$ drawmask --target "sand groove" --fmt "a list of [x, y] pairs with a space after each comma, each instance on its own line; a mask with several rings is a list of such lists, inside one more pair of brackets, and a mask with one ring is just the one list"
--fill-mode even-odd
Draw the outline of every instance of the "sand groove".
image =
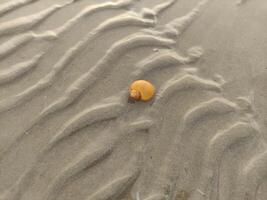
[[66, 5], [54, 5], [44, 10], [39, 12], [39, 13], [28, 16], [23, 17], [21, 18], [15, 19], [12, 21], [8, 21], [1, 24], [0, 25], [0, 36], [10, 34], [22, 32], [30, 29], [37, 25], [50, 16], [55, 12], [61, 8], [68, 4], [64, 4]]
[[[212, 183], [214, 180], [214, 175], [218, 169], [225, 151], [231, 146], [244, 139], [248, 139], [256, 134], [258, 131], [249, 124], [242, 122], [237, 122], [236, 124], [224, 131], [217, 133], [211, 140], [206, 150], [202, 172], [201, 177], [198, 184], [198, 190], [202, 191], [205, 195], [200, 194], [198, 191], [194, 192], [191, 199], [193, 200], [206, 199], [206, 198], [210, 199], [211, 198], [207, 195], [211, 193], [209, 191], [212, 187]], [[243, 144], [238, 144], [241, 145]]]
[[19, 8], [34, 2], [39, 1], [37, 0], [12, 0], [8, 1], [8, 2], [1, 5], [0, 6], [0, 16], [1, 16], [8, 13], [13, 11]]
[[91, 108], [87, 109], [75, 116], [63, 125], [61, 129], [53, 137], [50, 141], [50, 145], [54, 145], [61, 140], [84, 127], [96, 122], [114, 118], [118, 117], [122, 112], [124, 108], [123, 104], [113, 102], [112, 103], [102, 104], [94, 106]]
[[72, 18], [66, 22], [63, 26], [59, 27], [54, 31], [56, 35], [59, 35], [69, 30], [76, 25], [83, 19], [89, 17], [89, 16], [98, 12], [106, 10], [113, 9], [123, 8], [130, 5], [134, 3], [135, 0], [128, 0], [124, 1], [122, 0], [118, 0], [120, 1], [113, 2], [109, 2], [91, 5], [85, 8]]
[[90, 147], [88, 150], [88, 153], [87, 151], [82, 153], [81, 154], [78, 159], [65, 168], [61, 173], [56, 176], [52, 183], [48, 187], [47, 191], [44, 196], [42, 200], [54, 200], [58, 194], [58, 191], [73, 177], [84, 170], [96, 165], [97, 164], [108, 157], [112, 152], [112, 147], [108, 147], [110, 146], [106, 144], [105, 145], [101, 144], [104, 146], [96, 146], [96, 148], [92, 152]]
[[267, 152], [260, 153], [262, 154], [256, 156], [249, 161], [247, 165], [242, 171], [240, 174], [239, 184], [237, 186], [236, 192], [233, 199], [235, 200], [240, 199], [256, 199], [259, 188], [264, 182], [267, 178], [267, 172], [266, 168], [267, 164]]
[[35, 38], [31, 35], [33, 34], [26, 33], [24, 34], [23, 34], [16, 36], [0, 45], [0, 59], [2, 59], [8, 56], [13, 53], [14, 53], [25, 44], [30, 41], [34, 39]]
[[40, 60], [44, 53], [42, 53], [35, 56], [31, 59], [27, 61], [15, 64], [8, 69], [1, 70], [0, 73], [0, 84], [4, 84], [14, 81], [24, 75], [31, 70], [37, 66]]
[[188, 55], [184, 57], [171, 50], [169, 51], [164, 52], [156, 53], [144, 60], [137, 64], [135, 72], [133, 72], [134, 75], [140, 77], [149, 72], [156, 69], [171, 67], [176, 67], [182, 65], [189, 64], [194, 62], [198, 60], [197, 59], [201, 57], [202, 53], [201, 49], [198, 47], [193, 47], [188, 51]]
[[164, 105], [164, 102], [170, 98], [174, 93], [174, 92], [178, 93], [177, 92], [190, 89], [207, 90], [218, 92], [222, 91], [221, 90], [220, 84], [217, 83], [213, 81], [200, 78], [196, 76], [187, 74], [189, 75], [185, 75], [181, 78], [175, 77], [168, 81], [167, 82], [159, 91], [155, 100], [154, 107], [155, 105], [155, 107]]
[[110, 183], [104, 186], [98, 191], [92, 195], [87, 198], [87, 200], [106, 200], [111, 199], [109, 200], [114, 200], [124, 193], [134, 182], [138, 176], [139, 174], [139, 172], [135, 172], [135, 173], [123, 176], [116, 179]]
[[230, 112], [234, 112], [238, 110], [240, 108], [235, 103], [223, 98], [215, 98], [205, 102], [201, 103], [197, 106], [187, 112], [184, 116], [183, 123], [185, 127], [185, 129], [189, 129], [196, 124], [205, 117], [211, 116], [215, 114], [217, 115], [221, 115], [226, 114]]

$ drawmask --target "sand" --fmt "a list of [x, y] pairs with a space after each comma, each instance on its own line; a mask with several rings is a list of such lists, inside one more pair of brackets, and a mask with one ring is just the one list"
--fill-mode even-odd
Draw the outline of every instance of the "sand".
[[[267, 53], [267, 2], [263, 0], [64, 0], [0, 0], [0, 7], [0, 200], [182, 200], [267, 200], [267, 193]], [[156, 94], [150, 102], [133, 102], [128, 100], [130, 83], [139, 79], [148, 80], [156, 87]]]

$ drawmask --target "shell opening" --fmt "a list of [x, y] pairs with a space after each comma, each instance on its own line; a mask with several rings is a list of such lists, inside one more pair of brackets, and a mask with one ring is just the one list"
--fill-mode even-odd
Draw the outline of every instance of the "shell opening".
[[130, 93], [130, 98], [134, 100], [139, 101], [141, 98], [141, 93], [139, 91], [135, 90], [131, 90]]

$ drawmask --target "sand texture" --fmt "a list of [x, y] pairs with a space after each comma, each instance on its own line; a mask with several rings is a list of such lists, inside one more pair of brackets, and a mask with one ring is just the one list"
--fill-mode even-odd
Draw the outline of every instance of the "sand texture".
[[[43, 0], [0, 0], [0, 183], [0, 200], [267, 200], [267, 0]], [[139, 79], [149, 80], [157, 89], [154, 98], [148, 102], [129, 101], [129, 87], [132, 82]]]

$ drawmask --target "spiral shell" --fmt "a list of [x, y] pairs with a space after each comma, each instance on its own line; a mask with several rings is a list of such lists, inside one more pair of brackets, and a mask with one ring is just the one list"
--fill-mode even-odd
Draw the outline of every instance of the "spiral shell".
[[134, 81], [130, 86], [129, 91], [130, 95], [129, 93], [130, 98], [136, 101], [147, 101], [151, 100], [154, 96], [155, 92], [155, 88], [152, 83], [149, 82], [145, 80], [136, 80], [138, 81]]

